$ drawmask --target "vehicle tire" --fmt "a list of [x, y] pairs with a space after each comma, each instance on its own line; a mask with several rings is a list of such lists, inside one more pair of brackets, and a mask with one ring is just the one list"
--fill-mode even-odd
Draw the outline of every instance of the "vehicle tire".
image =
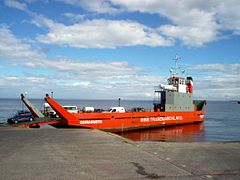
[[14, 123], [17, 124], [19, 122], [16, 120], [14, 120]]
[[32, 122], [33, 120], [33, 118], [29, 118], [29, 121]]

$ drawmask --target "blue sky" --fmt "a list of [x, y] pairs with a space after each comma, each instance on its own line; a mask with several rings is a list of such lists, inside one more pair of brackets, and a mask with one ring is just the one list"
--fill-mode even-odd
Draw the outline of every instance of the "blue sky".
[[120, 97], [124, 99], [152, 99], [154, 87], [162, 83], [166, 83], [166, 79], [169, 75], [169, 68], [174, 65], [173, 59], [176, 53], [181, 57], [180, 65], [186, 72], [183, 76], [192, 76], [194, 80], [194, 95], [196, 99], [202, 98], [212, 100], [229, 100], [240, 99], [240, 11], [240, 2], [236, 0], [221, 1], [217, 0], [206, 1], [198, 0], [93, 0], [15, 0], [0, 1], [0, 98], [14, 98], [19, 97], [20, 93], [27, 92], [29, 97], [36, 98], [43, 98], [45, 94], [53, 91], [56, 98], [85, 99], [116, 99]]

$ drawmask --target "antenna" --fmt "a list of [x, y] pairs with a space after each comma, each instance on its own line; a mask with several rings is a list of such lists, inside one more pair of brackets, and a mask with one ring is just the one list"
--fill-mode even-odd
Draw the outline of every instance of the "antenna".
[[[172, 76], [177, 76], [179, 73], [180, 69], [179, 64], [178, 64], [181, 58], [176, 52], [176, 55], [174, 59], [173, 59], [175, 62], [175, 67], [170, 69], [169, 71], [171, 72]], [[182, 70], [181, 73], [184, 74], [185, 70]]]

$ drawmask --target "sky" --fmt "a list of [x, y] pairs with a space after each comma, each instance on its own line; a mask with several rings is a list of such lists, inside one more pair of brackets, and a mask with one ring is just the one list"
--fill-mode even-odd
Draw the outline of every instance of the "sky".
[[240, 100], [240, 0], [229, 0], [225, 1], [213, 0], [206, 1], [200, 0], [61, 0], [1, 0], [0, 5], [0, 98], [19, 98], [21, 93], [27, 92], [29, 98], [44, 98], [45, 94], [53, 92], [55, 98], [68, 99], [131, 99], [152, 100], [154, 88], [160, 84], [166, 84], [166, 79], [170, 76], [169, 69], [174, 66], [174, 58], [177, 53], [181, 57], [179, 65], [184, 72], [181, 76], [192, 76], [194, 83], [194, 98], [212, 100]]

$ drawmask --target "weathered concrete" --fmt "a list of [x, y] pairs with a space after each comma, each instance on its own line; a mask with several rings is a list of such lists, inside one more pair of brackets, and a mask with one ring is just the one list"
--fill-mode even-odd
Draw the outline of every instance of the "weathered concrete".
[[83, 129], [33, 129], [11, 128], [0, 128], [0, 179], [98, 179], [210, 179], [216, 177], [220, 179], [240, 179], [240, 143], [165, 143], [143, 142], [136, 143], [122, 138], [116, 135], [114, 135], [97, 130]]
[[196, 177], [209, 178], [213, 178], [217, 177], [221, 179], [240, 179], [240, 142], [216, 143], [166, 143], [146, 142], [143, 143], [139, 143], [138, 146], [141, 149], [152, 154], [160, 159], [165, 160], [171, 163], [177, 167], [182, 168]]

